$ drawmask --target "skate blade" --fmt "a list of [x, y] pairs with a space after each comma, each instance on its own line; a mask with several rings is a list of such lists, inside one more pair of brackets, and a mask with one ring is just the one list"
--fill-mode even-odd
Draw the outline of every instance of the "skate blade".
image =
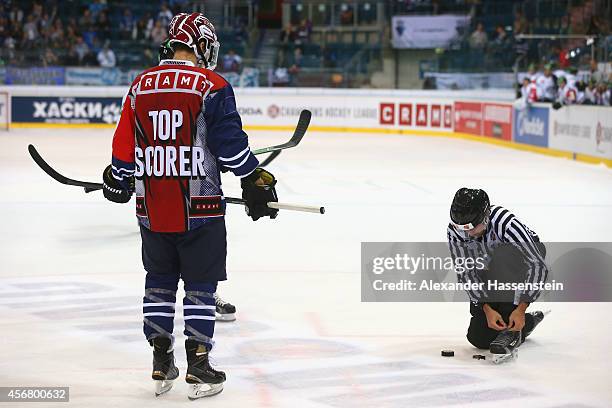
[[173, 385], [173, 380], [155, 380], [155, 396], [158, 397], [166, 393], [172, 389]]
[[237, 320], [234, 313], [228, 313], [224, 314], [216, 313], [215, 316], [215, 320], [218, 321], [222, 321], [229, 322]]
[[189, 400], [195, 400], [201, 398], [213, 396], [220, 393], [223, 389], [223, 383], [217, 384], [212, 384], [203, 383], [199, 384], [188, 384], [189, 388], [188, 395]]
[[515, 350], [511, 353], [497, 354], [493, 353], [491, 357], [491, 361], [495, 364], [501, 364], [507, 362], [514, 361], [519, 358], [518, 357], [518, 350]]

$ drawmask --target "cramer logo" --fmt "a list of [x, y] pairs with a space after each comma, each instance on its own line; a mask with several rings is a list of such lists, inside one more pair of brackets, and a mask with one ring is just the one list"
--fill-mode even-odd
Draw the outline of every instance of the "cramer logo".
[[545, 128], [545, 123], [541, 118], [537, 117], [530, 117], [521, 112], [518, 116], [518, 124], [519, 132], [524, 135], [530, 135], [542, 137], [546, 137]]
[[398, 125], [404, 127], [441, 127], [452, 128], [453, 114], [453, 109], [451, 105], [444, 105], [434, 104], [430, 105], [426, 103], [421, 104], [405, 103], [380, 103], [379, 108], [379, 125]]

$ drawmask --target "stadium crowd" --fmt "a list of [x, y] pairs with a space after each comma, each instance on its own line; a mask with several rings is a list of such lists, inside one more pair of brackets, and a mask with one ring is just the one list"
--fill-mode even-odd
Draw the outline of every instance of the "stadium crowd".
[[[145, 55], [152, 59], [156, 58], [155, 50], [167, 35], [167, 26], [173, 15], [188, 5], [187, 0], [171, 0], [167, 3], [161, 3], [157, 12], [145, 12], [140, 15], [134, 15], [131, 9], [111, 10], [106, 0], [92, 0], [88, 5], [79, 7], [74, 1], [40, 0], [31, 2], [27, 1], [1, 0], [0, 5], [0, 42], [2, 46], [0, 60], [3, 65], [22, 66], [52, 66], [56, 65], [75, 66], [95, 66], [112, 67], [117, 64], [117, 59], [111, 47], [111, 40], [130, 40], [144, 45]], [[78, 10], [67, 12], [64, 8], [74, 6]]]
[[542, 71], [538, 71], [535, 64], [531, 64], [527, 73], [523, 75], [517, 97], [522, 99], [525, 104], [536, 102], [543, 102], [552, 103], [554, 108], [558, 109], [564, 105], [576, 104], [610, 106], [612, 89], [611, 85], [612, 73], [608, 79], [598, 68], [597, 60], [591, 60], [589, 71], [579, 73], [576, 67], [571, 67], [566, 70], [553, 70], [552, 64], [545, 64]]

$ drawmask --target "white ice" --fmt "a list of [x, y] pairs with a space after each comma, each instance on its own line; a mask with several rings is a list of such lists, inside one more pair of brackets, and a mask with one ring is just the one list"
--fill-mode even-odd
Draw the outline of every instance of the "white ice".
[[[476, 350], [467, 343], [468, 305], [459, 303], [360, 303], [360, 242], [365, 241], [444, 241], [451, 195], [462, 185], [485, 187], [493, 201], [511, 209], [546, 241], [612, 241], [612, 171], [606, 168], [463, 140], [409, 136], [309, 133], [298, 148], [283, 153], [269, 169], [279, 178], [278, 191], [282, 201], [327, 206], [326, 215], [283, 212], [275, 221], [252, 222], [239, 207], [230, 207], [227, 217], [229, 242], [228, 281], [220, 285], [221, 295], [238, 306], [237, 322], [217, 324], [214, 360], [229, 376], [222, 394], [204, 401], [188, 402], [186, 392], [181, 310], [179, 306], [175, 328], [180, 379], [170, 393], [155, 400], [150, 374], [151, 350], [142, 336], [141, 309], [144, 275], [140, 258], [140, 241], [132, 205], [112, 205], [98, 193], [86, 194], [78, 188], [60, 185], [43, 173], [29, 158], [26, 144], [33, 143], [55, 168], [74, 178], [97, 181], [110, 159], [112, 130], [14, 130], [0, 135], [0, 339], [0, 386], [70, 386], [70, 407], [163, 407], [171, 406], [243, 407], [608, 407], [612, 405], [610, 342], [612, 332], [610, 304], [534, 304], [533, 309], [550, 307], [552, 312], [520, 350], [517, 362], [500, 366], [471, 359]], [[251, 145], [259, 147], [287, 139], [286, 132], [251, 132]], [[225, 174], [226, 195], [239, 195], [239, 182]], [[456, 358], [440, 358], [442, 348], [455, 349]]]

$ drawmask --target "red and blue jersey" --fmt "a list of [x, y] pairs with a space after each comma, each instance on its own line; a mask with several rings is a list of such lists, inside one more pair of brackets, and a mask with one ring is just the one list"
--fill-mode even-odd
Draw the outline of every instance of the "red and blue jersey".
[[155, 232], [183, 232], [197, 228], [214, 218], [223, 217], [225, 212], [225, 204], [221, 187], [220, 170], [229, 170], [239, 177], [244, 177], [252, 173], [259, 163], [249, 148], [248, 138], [242, 127], [231, 85], [219, 75], [207, 69], [196, 67], [188, 61], [164, 60], [156, 67], [146, 70], [134, 80], [124, 102], [121, 117], [114, 134], [112, 160], [113, 176], [127, 189], [129, 176], [135, 176], [136, 211], [140, 224]]

